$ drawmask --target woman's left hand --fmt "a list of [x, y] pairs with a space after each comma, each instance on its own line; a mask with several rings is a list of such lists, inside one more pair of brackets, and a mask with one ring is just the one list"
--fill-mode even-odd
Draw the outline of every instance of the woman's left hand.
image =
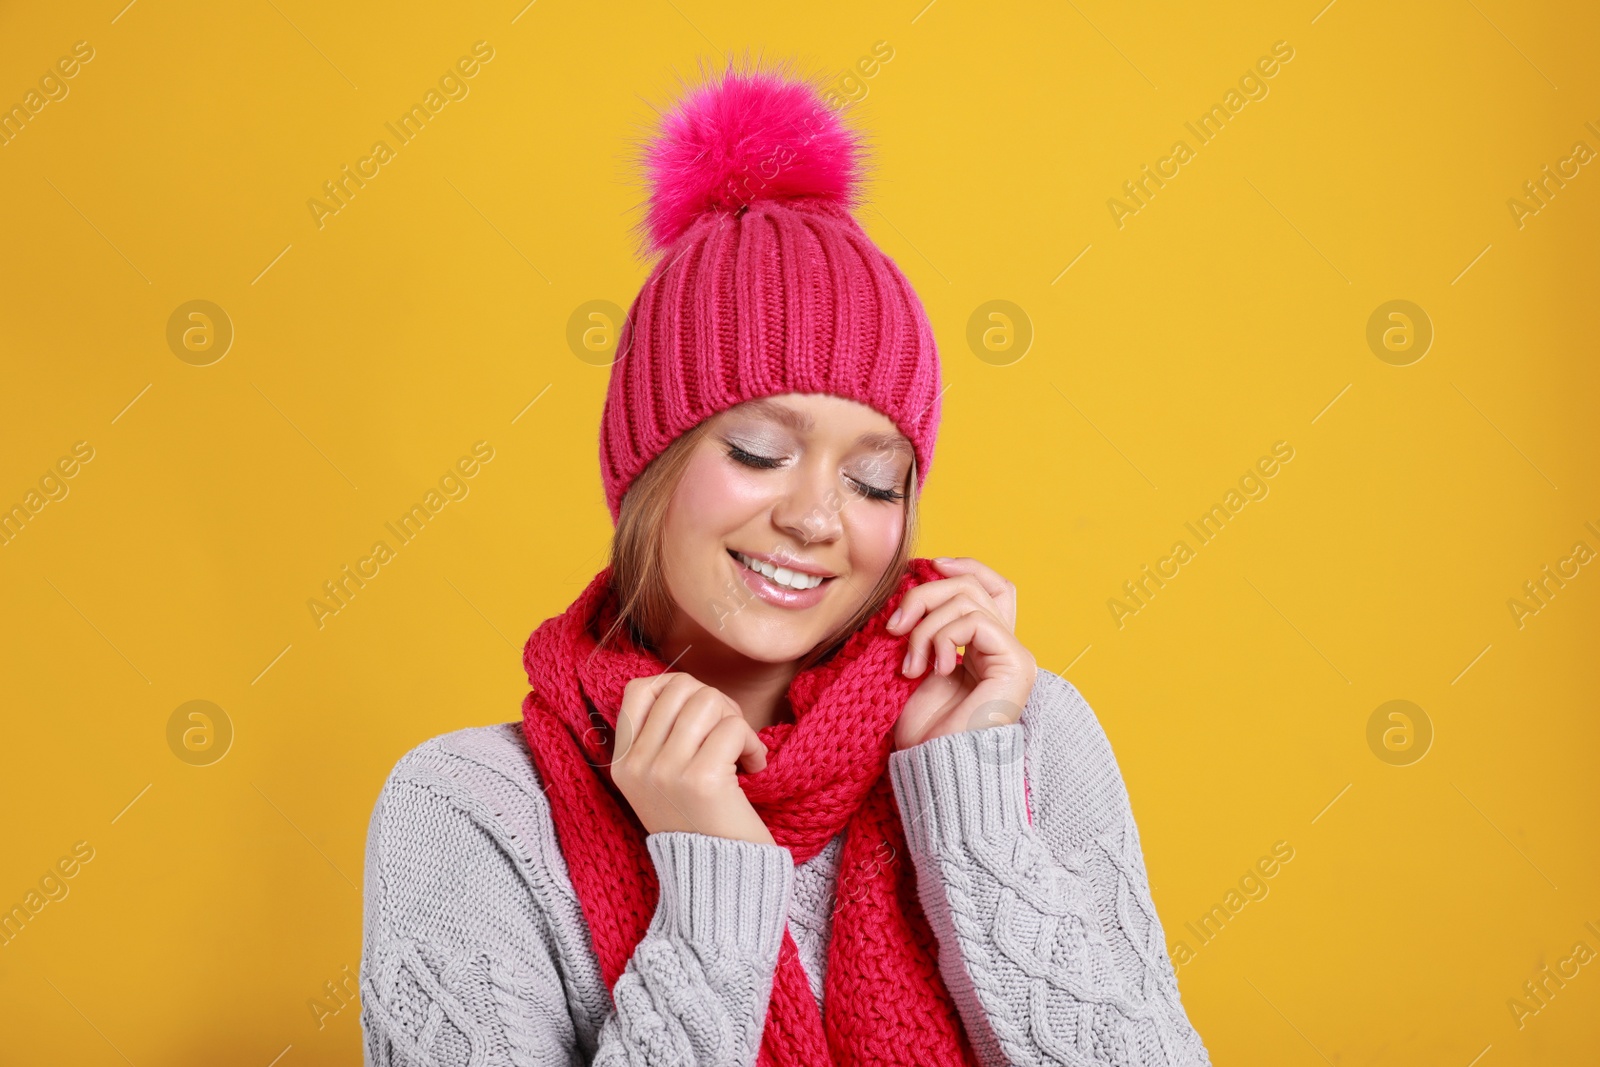
[[[927, 671], [927, 675], [906, 703], [896, 727], [894, 743], [897, 751], [949, 734], [1018, 722], [1038, 672], [1035, 659], [1014, 635], [1017, 606], [1016, 587], [986, 565], [968, 556], [933, 561], [946, 578], [918, 584], [906, 592], [887, 630], [894, 634], [909, 633], [907, 657], [901, 671], [911, 678]], [[957, 646], [966, 648], [957, 663]]]

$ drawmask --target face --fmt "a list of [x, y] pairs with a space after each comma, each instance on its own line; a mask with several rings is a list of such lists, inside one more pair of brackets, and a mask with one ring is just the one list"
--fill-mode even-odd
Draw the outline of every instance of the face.
[[[909, 442], [888, 417], [862, 403], [831, 395], [790, 393], [746, 402], [709, 419], [667, 510], [663, 556], [668, 586], [677, 609], [671, 636], [695, 644], [712, 639], [751, 659], [775, 663], [799, 659], [842, 625], [861, 607], [895, 558], [905, 526], [907, 481], [914, 453]], [[784, 569], [769, 577], [759, 569]]]

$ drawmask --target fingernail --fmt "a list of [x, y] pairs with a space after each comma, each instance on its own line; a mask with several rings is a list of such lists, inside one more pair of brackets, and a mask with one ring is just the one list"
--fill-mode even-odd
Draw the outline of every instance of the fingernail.
[[938, 557], [934, 557], [935, 562], [942, 563], [947, 563], [951, 561], [951, 557], [940, 556]]
[[903, 658], [901, 670], [903, 674], [909, 674], [911, 658], [909, 650]]
[[902, 616], [902, 609], [897, 609], [891, 616], [887, 624], [890, 629], [893, 629], [898, 623]]

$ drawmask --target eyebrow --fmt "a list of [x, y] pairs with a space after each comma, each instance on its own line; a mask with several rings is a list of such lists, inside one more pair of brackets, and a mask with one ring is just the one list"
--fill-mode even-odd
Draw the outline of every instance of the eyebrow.
[[[756, 413], [770, 418], [801, 432], [808, 432], [814, 428], [814, 421], [811, 416], [770, 398], [763, 398], [747, 402], [748, 408]], [[858, 437], [858, 443], [877, 449], [911, 454], [912, 450], [904, 434], [892, 432], [869, 432]]]

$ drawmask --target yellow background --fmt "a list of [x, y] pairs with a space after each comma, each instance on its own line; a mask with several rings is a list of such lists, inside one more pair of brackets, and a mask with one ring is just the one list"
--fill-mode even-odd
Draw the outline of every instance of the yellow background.
[[[1251, 3], [1204, 11], [1106, 3], [747, 6], [676, 0], [631, 5], [200, 3], [107, 2], [8, 6], [0, 17], [0, 104], [16, 103], [81, 39], [95, 55], [0, 153], [7, 251], [0, 269], [0, 507], [18, 503], [78, 440], [95, 455], [0, 553], [5, 625], [0, 907], [19, 902], [79, 840], [95, 854], [0, 954], [4, 1063], [310, 1065], [360, 1062], [358, 1007], [326, 992], [359, 965], [362, 858], [369, 811], [388, 770], [415, 743], [453, 728], [518, 718], [523, 637], [569, 602], [602, 563], [610, 525], [599, 487], [595, 437], [608, 372], [568, 348], [568, 316], [591, 299], [627, 305], [647, 272], [628, 231], [642, 199], [627, 153], [700, 58], [752, 50], [839, 79], [880, 40], [894, 49], [850, 111], [877, 146], [867, 227], [927, 301], [950, 385], [919, 552], [978, 556], [1021, 587], [1019, 632], [1042, 664], [1073, 679], [1099, 714], [1121, 761], [1170, 945], [1281, 840], [1295, 855], [1178, 973], [1185, 1005], [1218, 1065], [1592, 1063], [1600, 1037], [1600, 962], [1591, 961], [1519, 1026], [1507, 1002], [1600, 927], [1595, 706], [1600, 567], [1590, 562], [1520, 628], [1506, 602], [1600, 527], [1594, 420], [1600, 165], [1590, 162], [1520, 228], [1506, 202], [1600, 127], [1596, 13], [1590, 5]], [[480, 39], [495, 49], [469, 86], [319, 230], [307, 204]], [[320, 629], [306, 606], [479, 440], [495, 449], [469, 487]], [[1120, 628], [1107, 605], [1280, 440], [1295, 458]], [[1436, 335], [1421, 361], [1394, 367], [1367, 347], [1367, 318], [1393, 298], [1424, 308]], [[224, 359], [194, 367], [167, 346], [168, 317], [195, 298], [220, 305], [236, 332]], [[1421, 707], [1435, 735], [1422, 760], [1396, 767], [1368, 748], [1368, 717], [1396, 698]], [[168, 719], [191, 699], [220, 706], [235, 734], [221, 761], [194, 767], [168, 747]], [[980, 359], [965, 340], [974, 309], [1000, 298], [1024, 310], [1035, 337], [1021, 360]], [[1295, 53], [1209, 145], [1185, 131], [1280, 40]], [[1106, 203], [1182, 138], [1196, 156], [1119, 229]]]

